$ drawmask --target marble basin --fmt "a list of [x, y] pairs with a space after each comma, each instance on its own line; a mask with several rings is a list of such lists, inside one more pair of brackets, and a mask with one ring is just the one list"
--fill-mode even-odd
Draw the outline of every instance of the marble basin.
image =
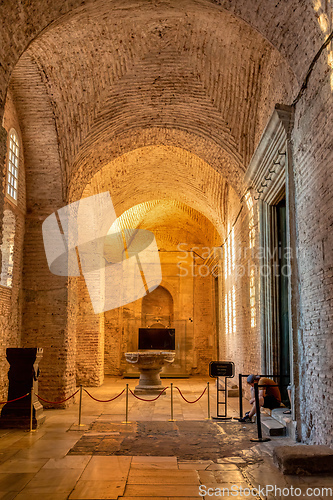
[[134, 394], [146, 394], [157, 395], [165, 388], [162, 384], [160, 377], [160, 373], [165, 364], [173, 362], [175, 357], [175, 351], [143, 350], [136, 352], [129, 352], [125, 353], [125, 357], [128, 363], [135, 365], [140, 372], [139, 384], [135, 387]]

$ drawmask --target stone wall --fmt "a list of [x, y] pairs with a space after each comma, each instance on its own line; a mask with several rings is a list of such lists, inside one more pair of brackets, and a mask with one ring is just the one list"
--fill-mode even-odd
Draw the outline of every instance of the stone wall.
[[[209, 362], [216, 358], [216, 326], [214, 320], [213, 278], [211, 274], [200, 276], [197, 266], [193, 266], [193, 253], [187, 250], [183, 251], [160, 252], [163, 279], [161, 286], [169, 292], [173, 300], [173, 320], [171, 325], [176, 331], [176, 349], [177, 353], [175, 365], [163, 371], [171, 374], [175, 370], [182, 373], [207, 375]], [[129, 365], [125, 362], [124, 352], [138, 349], [138, 328], [148, 326], [142, 314], [142, 298], [136, 302], [105, 313], [105, 374], [110, 375], [119, 375], [129, 371]], [[205, 251], [198, 245], [195, 250], [199, 253]]]
[[66, 204], [63, 186], [64, 181], [60, 164], [57, 135], [51, 101], [47, 93], [43, 78], [35, 64], [27, 56], [17, 75], [16, 83], [11, 89], [15, 102], [22, 133], [24, 148], [27, 207], [25, 223], [23, 270], [21, 285], [21, 292], [23, 296], [22, 329], [22, 347], [41, 347], [44, 351], [40, 366], [41, 375], [39, 381], [40, 394], [47, 399], [55, 401], [65, 398], [72, 393], [75, 387], [75, 338], [68, 326], [68, 289], [68, 278], [56, 276], [49, 271], [43, 243], [42, 224], [46, 217]]
[[296, 195], [296, 218], [297, 222], [299, 289], [300, 294], [298, 343], [299, 357], [299, 378], [296, 389], [296, 395], [300, 406], [299, 427], [301, 438], [307, 442], [333, 444], [333, 422], [332, 415], [333, 393], [333, 310], [332, 306], [333, 292], [333, 231], [333, 184], [332, 111], [333, 97], [326, 51], [324, 51], [310, 78], [306, 92], [296, 106], [294, 131], [292, 135], [294, 160], [294, 172]]
[[93, 308], [89, 295], [88, 290], [83, 277], [78, 278], [77, 293], [76, 328], [76, 383], [88, 386], [98, 386], [102, 384], [104, 379], [104, 313], [95, 314]]
[[[222, 275], [220, 287], [221, 298], [220, 333], [220, 359], [234, 362], [236, 375], [233, 383], [238, 384], [238, 374], [258, 373], [261, 369], [261, 353], [259, 315], [260, 307], [258, 254], [256, 246], [258, 241], [258, 225], [257, 208], [254, 200], [253, 219], [253, 234], [255, 245], [254, 249], [250, 247], [250, 223], [252, 228], [251, 215], [245, 200], [241, 203], [234, 191], [230, 187], [227, 197], [227, 217], [228, 237], [223, 246], [223, 259], [221, 263]], [[254, 319], [251, 324], [251, 310], [250, 293], [254, 293]], [[250, 283], [251, 279], [252, 270], [254, 282]]]
[[7, 101], [3, 121], [4, 130], [3, 139], [7, 138], [2, 144], [6, 146], [2, 166], [3, 192], [6, 193], [7, 187], [8, 156], [9, 150], [9, 134], [12, 129], [16, 131], [19, 143], [19, 159], [18, 182], [17, 202], [5, 194], [1, 211], [1, 225], [3, 225], [1, 250], [1, 261], [0, 308], [1, 336], [0, 359], [0, 392], [2, 400], [7, 397], [8, 380], [7, 375], [9, 366], [6, 360], [6, 347], [20, 347], [21, 337], [22, 305], [22, 293], [21, 288], [23, 260], [23, 241], [24, 237], [26, 204], [25, 195], [25, 175], [24, 152], [21, 128], [10, 91], [7, 96]]

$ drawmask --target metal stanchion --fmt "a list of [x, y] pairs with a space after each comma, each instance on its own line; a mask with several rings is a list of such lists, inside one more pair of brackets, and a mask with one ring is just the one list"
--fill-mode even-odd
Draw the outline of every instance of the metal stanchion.
[[83, 425], [81, 423], [82, 406], [82, 384], [80, 384], [80, 392], [79, 409], [79, 426]]
[[242, 380], [242, 374], [239, 374], [239, 418], [242, 418], [243, 416], [243, 403], [242, 399], [243, 397]]
[[258, 435], [258, 438], [251, 438], [250, 440], [253, 442], [266, 442], [272, 440], [269, 438], [262, 438], [261, 419], [260, 407], [259, 398], [259, 393], [258, 382], [255, 382], [254, 385], [255, 398], [256, 410], [256, 419]]
[[212, 418], [210, 416], [210, 391], [209, 382], [207, 382], [207, 419], [208, 419]]
[[171, 392], [171, 419], [168, 420], [170, 421], [174, 421], [174, 416], [173, 399], [173, 383], [170, 384]]
[[129, 423], [128, 418], [128, 407], [129, 391], [129, 385], [127, 382], [126, 387], [126, 407], [125, 411], [126, 413], [125, 418], [125, 422], [122, 423]]
[[34, 392], [33, 387], [32, 385], [31, 392], [31, 398], [30, 415], [30, 432], [34, 431], [33, 430], [33, 396]]
[[[232, 417], [228, 417], [227, 414], [228, 395], [228, 391], [227, 382], [228, 378], [226, 377], [225, 376], [224, 389], [220, 389], [219, 377], [217, 377], [217, 415], [212, 417], [213, 420], [217, 420], [222, 421], [232, 420]], [[219, 410], [219, 405], [223, 405], [224, 407], [224, 415], [220, 415]], [[224, 392], [224, 401], [220, 401], [219, 396], [220, 392]]]

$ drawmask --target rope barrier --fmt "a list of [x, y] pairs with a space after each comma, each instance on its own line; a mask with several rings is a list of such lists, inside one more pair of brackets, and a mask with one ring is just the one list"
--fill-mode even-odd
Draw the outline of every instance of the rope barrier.
[[[83, 389], [92, 400], [103, 403], [107, 403], [113, 401], [121, 396], [125, 392], [125, 388], [117, 395], [110, 399], [106, 400], [101, 400], [93, 396], [85, 389]], [[67, 401], [75, 396], [80, 390], [79, 389], [67, 398], [63, 400], [59, 401], [50, 401], [43, 398], [37, 394], [36, 395], [37, 398], [42, 401], [49, 404], [61, 404]], [[148, 399], [142, 398], [138, 396], [129, 388], [129, 392], [137, 399], [141, 401], [150, 402], [154, 402], [170, 387], [166, 386], [154, 399]], [[176, 387], [180, 395], [184, 401], [190, 404], [193, 404], [197, 402], [202, 398], [208, 388], [206, 386], [201, 395], [194, 401], [190, 401], [186, 399], [179, 388], [180, 387]], [[31, 393], [27, 393], [27, 394], [18, 398], [8, 401], [0, 402], [0, 404], [4, 404], [16, 401], [26, 397]]]
[[39, 399], [49, 404], [59, 404], [63, 403], [67, 401], [73, 397], [78, 393], [80, 389], [77, 390], [77, 391], [67, 398], [63, 400], [55, 402], [53, 401], [49, 401], [44, 399], [37, 394], [36, 395], [38, 398]]
[[167, 387], [165, 387], [156, 398], [152, 399], [145, 399], [138, 397], [140, 396], [135, 395], [133, 391], [130, 388], [129, 390], [134, 397], [142, 401], [151, 402], [156, 401], [162, 394], [163, 393], [169, 388]]
[[185, 398], [181, 392], [181, 391], [177, 386], [176, 388], [185, 402], [192, 404], [193, 404], [200, 400], [206, 391], [207, 389], [207, 387], [205, 387], [205, 388], [201, 395], [194, 401], [189, 401]]
[[30, 395], [30, 393], [28, 393], [18, 398], [12, 400], [0, 402], [0, 404], [5, 404], [20, 400], [21, 399], [22, 399]]
[[121, 393], [114, 397], [108, 400], [100, 400], [94, 397], [85, 389], [84, 390], [88, 395], [90, 398], [98, 402], [105, 403], [110, 402], [116, 399], [122, 395], [125, 391], [125, 389], [123, 389]]

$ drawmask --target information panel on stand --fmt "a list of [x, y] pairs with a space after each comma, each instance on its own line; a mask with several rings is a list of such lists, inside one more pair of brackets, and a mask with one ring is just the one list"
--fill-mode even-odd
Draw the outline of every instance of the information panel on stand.
[[214, 378], [221, 377], [226, 377], [230, 378], [234, 377], [235, 371], [235, 366], [233, 362], [217, 361], [212, 361], [209, 365], [209, 373], [210, 377]]

